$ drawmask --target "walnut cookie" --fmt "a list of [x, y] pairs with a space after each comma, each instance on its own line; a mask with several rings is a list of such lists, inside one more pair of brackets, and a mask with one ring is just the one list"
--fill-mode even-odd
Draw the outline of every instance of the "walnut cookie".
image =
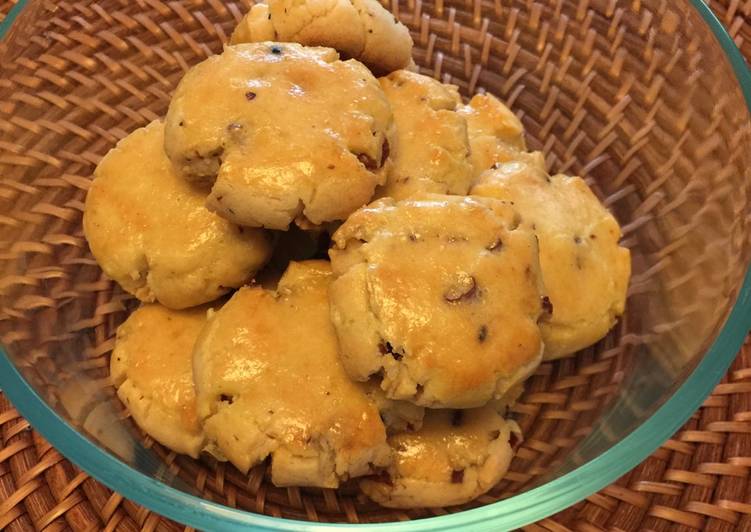
[[353, 380], [364, 381], [374, 375], [382, 375], [381, 386], [388, 398], [406, 400], [421, 406], [463, 408], [478, 407], [493, 399], [500, 399], [537, 367], [543, 350], [538, 321], [543, 316], [543, 296], [536, 240], [530, 229], [519, 226], [518, 214], [506, 203], [484, 198], [430, 195], [421, 198], [396, 201], [385, 197], [356, 212], [334, 234], [330, 255], [336, 279], [330, 289], [331, 316], [339, 339], [343, 366]]
[[461, 100], [456, 86], [443, 84], [432, 78], [405, 70], [401, 70], [379, 79], [393, 110], [396, 129], [396, 141], [392, 151], [393, 164], [388, 170], [387, 183], [377, 191], [377, 196], [401, 199], [422, 193], [467, 194], [473, 176], [466, 119], [457, 112]]
[[376, 0], [314, 0], [303, 2], [292, 0], [268, 0], [268, 4], [255, 4], [237, 26], [231, 37], [231, 44], [264, 41], [296, 42], [308, 46], [324, 46], [333, 48], [350, 58], [359, 60], [375, 71], [385, 73], [408, 67], [412, 61], [411, 55], [413, 42], [408, 29], [402, 24]]
[[225, 47], [224, 53], [209, 58], [191, 69], [180, 82], [171, 101], [166, 119], [165, 149], [178, 172], [188, 180], [212, 186], [205, 205], [222, 216], [240, 225], [284, 230], [297, 218], [303, 223], [319, 224], [343, 219], [370, 200], [376, 186], [384, 182], [393, 123], [390, 106], [377, 81], [364, 65], [354, 60], [340, 61], [335, 50], [328, 48], [307, 48], [297, 44], [266, 42]]
[[376, 406], [368, 397], [361, 386], [348, 378], [339, 361], [336, 338], [329, 317], [327, 294], [332, 276], [329, 263], [322, 261], [292, 262], [274, 292], [256, 286], [241, 289], [211, 317], [196, 343], [194, 354], [194, 370], [199, 418], [209, 441], [243, 472], [271, 455], [271, 479], [277, 486], [300, 486], [337, 487], [341, 481], [373, 472], [391, 461], [385, 429]]
[[155, 121], [144, 128], [138, 129], [119, 142], [101, 161], [94, 172], [94, 179], [87, 195], [83, 219], [84, 232], [93, 255], [105, 273], [138, 299], [147, 302], [157, 301], [170, 308], [181, 309], [209, 302], [248, 282], [271, 256], [271, 243], [265, 232], [257, 229], [241, 228], [207, 210], [204, 205], [205, 194], [176, 175], [163, 150], [164, 126], [161, 121]]
[[208, 312], [211, 306], [207, 305], [185, 310], [172, 310], [157, 304], [145, 304], [132, 313], [117, 330], [115, 347], [111, 355], [110, 376], [119, 397], [126, 406], [135, 422], [147, 433], [157, 441], [178, 453], [183, 453], [196, 458], [203, 449], [221, 457], [207, 442], [197, 416], [196, 401], [192, 370], [192, 354], [195, 341], [206, 321]]
[[505, 421], [492, 407], [486, 407], [464, 410], [429, 410], [426, 414], [422, 428], [418, 431], [401, 433], [390, 436], [388, 440], [394, 454], [393, 462], [381, 476], [363, 479], [359, 485], [367, 496], [383, 506], [397, 508], [437, 507], [462, 504], [482, 495], [498, 483], [508, 470], [513, 454], [511, 442], [518, 428], [515, 423]]
[[562, 175], [550, 176], [537, 165], [521, 161], [496, 164], [493, 169], [482, 174], [472, 189], [472, 194], [513, 202], [527, 226], [538, 235], [542, 274], [552, 307], [552, 316], [541, 325], [545, 347], [544, 359], [554, 359], [569, 355], [598, 341], [611, 329], [624, 310], [631, 263], [629, 250], [619, 245], [621, 230], [613, 215], [605, 208], [581, 178]]

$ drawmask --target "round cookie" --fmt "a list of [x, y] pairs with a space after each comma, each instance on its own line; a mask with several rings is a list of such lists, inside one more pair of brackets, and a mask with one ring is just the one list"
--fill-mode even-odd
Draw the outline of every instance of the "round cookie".
[[373, 468], [386, 465], [390, 459], [385, 430], [377, 409], [360, 386], [349, 379], [340, 365], [336, 339], [329, 317], [327, 294], [332, 275], [329, 264], [323, 261], [290, 262], [290, 266], [274, 292], [256, 286], [241, 289], [210, 319], [196, 344], [194, 355], [194, 368], [199, 416], [208, 439], [243, 473], [270, 455], [272, 482], [278, 486], [302, 486], [337, 487], [341, 481], [373, 472]]
[[581, 178], [559, 175], [550, 177], [539, 167], [520, 161], [496, 165], [495, 169], [482, 173], [472, 190], [474, 194], [513, 202], [527, 226], [535, 231], [539, 239], [540, 263], [548, 297], [552, 305], [552, 315], [541, 326], [545, 346], [544, 359], [554, 359], [573, 353], [594, 343], [607, 334], [624, 310], [630, 271], [630, 251], [618, 245], [621, 235], [620, 227], [612, 215], [601, 203]]
[[208, 305], [185, 310], [172, 310], [157, 304], [146, 304], [137, 309], [117, 330], [115, 347], [111, 355], [110, 376], [119, 397], [126, 406], [135, 422], [147, 433], [160, 443], [179, 453], [186, 454], [196, 458], [205, 445], [205, 439], [197, 415], [192, 369], [192, 354], [195, 341], [206, 321]]
[[310, 46], [324, 46], [334, 48], [348, 57], [360, 60], [374, 71], [386, 73], [410, 66], [413, 42], [407, 28], [402, 24], [376, 0], [311, 0], [303, 2], [292, 0], [269, 0], [267, 4], [255, 4], [238, 26], [232, 36], [231, 44], [269, 40], [298, 43]]
[[206, 209], [204, 205], [205, 194], [177, 176], [163, 150], [164, 126], [160, 121], [155, 121], [144, 128], [138, 129], [119, 142], [98, 164], [86, 200], [83, 219], [84, 232], [93, 255], [106, 274], [139, 299], [146, 302], [158, 301], [167, 307], [178, 309], [199, 305], [215, 299], [250, 280], [271, 255], [270, 239], [263, 231], [237, 227]]
[[393, 451], [393, 462], [380, 477], [365, 478], [360, 483], [361, 490], [370, 498], [383, 506], [397, 508], [439, 507], [466, 503], [485, 493], [501, 480], [508, 469], [513, 455], [511, 440], [515, 424], [506, 421], [490, 407], [464, 410], [429, 410], [426, 414], [422, 428], [416, 432], [391, 435], [387, 440]]
[[542, 350], [538, 319], [543, 311], [537, 245], [532, 231], [519, 225], [517, 213], [505, 202], [471, 197], [428, 195], [422, 198], [398, 201], [386, 197], [354, 213], [333, 235], [334, 246], [329, 252], [337, 279], [331, 284], [330, 297], [333, 322], [338, 336], [343, 364], [351, 378], [362, 382], [377, 374], [382, 375], [381, 386], [388, 398], [410, 401], [421, 406], [464, 408], [480, 406], [492, 399], [500, 399], [538, 366]]
[[391, 151], [393, 165], [389, 168], [387, 183], [376, 192], [378, 196], [399, 199], [427, 192], [436, 193], [466, 195], [470, 186], [473, 173], [470, 158], [466, 119], [455, 111], [461, 100], [456, 86], [443, 84], [432, 78], [405, 70], [401, 70], [379, 79], [393, 110], [396, 129], [396, 142]]
[[[486, 93], [474, 95], [468, 104], [459, 108], [457, 112], [466, 119], [471, 154], [470, 158], [473, 168], [473, 175], [478, 176], [481, 172], [490, 168], [494, 163], [511, 161], [529, 156], [524, 139], [524, 130], [521, 122], [509, 108], [492, 95]], [[545, 170], [545, 162], [540, 153], [534, 157], [533, 162]]]
[[209, 209], [240, 225], [284, 229], [296, 218], [314, 224], [343, 219], [370, 200], [376, 185], [383, 183], [393, 123], [389, 104], [377, 81], [361, 63], [353, 60], [340, 61], [334, 49], [264, 42], [226, 47], [223, 53], [209, 58], [191, 69], [180, 82], [171, 101], [166, 119], [165, 149], [179, 173], [189, 180], [213, 185], [206, 202]]

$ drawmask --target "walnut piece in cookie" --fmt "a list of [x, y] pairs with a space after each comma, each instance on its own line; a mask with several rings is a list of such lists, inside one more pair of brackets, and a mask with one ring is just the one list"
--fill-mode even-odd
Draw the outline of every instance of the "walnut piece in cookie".
[[492, 95], [486, 93], [473, 96], [469, 103], [459, 108], [457, 113], [466, 118], [473, 170], [473, 176], [477, 176], [482, 172], [492, 167], [494, 163], [501, 163], [521, 159], [540, 166], [545, 171], [545, 161], [540, 153], [534, 154], [527, 152], [522, 123], [507, 106]]
[[515, 423], [506, 421], [491, 408], [487, 407], [464, 410], [427, 410], [423, 425], [419, 431], [411, 433], [407, 432], [392, 435], [387, 439], [394, 455], [392, 464], [378, 477], [367, 477], [360, 481], [360, 486], [365, 495], [383, 506], [397, 508], [439, 507], [466, 503], [485, 493], [501, 480], [508, 469], [513, 453], [510, 441], [516, 436], [511, 432], [518, 430]]
[[376, 72], [385, 73], [410, 66], [413, 42], [408, 29], [401, 23], [376, 0], [307, 0], [302, 2], [294, 0], [269, 0], [267, 4], [255, 4], [238, 25], [232, 35], [231, 43], [235, 44], [268, 40], [298, 43], [309, 46], [324, 46], [334, 48], [348, 57], [359, 60]]
[[381, 386], [388, 398], [406, 400], [421, 406], [467, 408], [483, 405], [493, 398], [500, 399], [539, 365], [542, 349], [538, 320], [542, 312], [542, 289], [536, 240], [531, 230], [520, 226], [516, 211], [506, 203], [484, 198], [437, 195], [398, 201], [385, 197], [354, 213], [333, 235], [334, 247], [329, 251], [336, 278], [330, 289], [331, 316], [339, 339], [343, 365], [352, 379], [363, 381], [382, 374]]
[[157, 301], [170, 308], [182, 309], [211, 301], [251, 280], [272, 254], [269, 236], [259, 229], [241, 228], [211, 212], [204, 206], [205, 194], [177, 175], [164, 152], [164, 124], [156, 120], [144, 128], [138, 129], [119, 142], [98, 164], [86, 200], [83, 219], [84, 233], [94, 256], [104, 272], [137, 298], [146, 302]]
[[196, 343], [194, 354], [194, 370], [199, 418], [208, 439], [242, 472], [271, 456], [271, 481], [278, 486], [313, 486], [336, 488], [342, 480], [371, 473], [390, 462], [385, 429], [376, 407], [359, 385], [348, 378], [339, 361], [336, 338], [330, 321], [327, 294], [332, 275], [329, 263], [322, 261], [306, 261], [300, 263], [292, 262], [274, 292], [253, 286], [241, 289], [209, 320]]
[[536, 165], [516, 161], [500, 164], [481, 175], [472, 190], [472, 194], [513, 202], [524, 220], [524, 225], [534, 230], [539, 240], [540, 262], [551, 315], [540, 324], [545, 346], [544, 359], [554, 359], [571, 354], [594, 343], [607, 334], [624, 310], [631, 265], [629, 250], [619, 245], [621, 230], [613, 215], [605, 208], [581, 178], [562, 175], [549, 176]]
[[457, 86], [443, 84], [433, 78], [404, 70], [400, 70], [379, 79], [393, 110], [396, 129], [396, 142], [390, 147], [393, 164], [389, 169], [387, 183], [377, 191], [377, 196], [398, 199], [428, 192], [435, 193], [464, 195], [468, 192], [473, 174], [471, 163], [466, 119], [455, 111], [461, 102]]
[[195, 392], [192, 371], [192, 354], [195, 341], [205, 322], [210, 306], [202, 306], [184, 310], [172, 310], [157, 304], [145, 304], [132, 313], [117, 331], [115, 347], [111, 355], [110, 377], [120, 399], [128, 409], [136, 424], [158, 442], [173, 450], [196, 458], [202, 450], [207, 450], [221, 459], [221, 455], [206, 447], [207, 443], [197, 417]]
[[178, 85], [166, 117], [165, 149], [178, 172], [188, 180], [212, 186], [206, 205], [221, 216], [241, 225], [285, 230], [294, 219], [315, 224], [343, 219], [370, 200], [376, 186], [384, 182], [390, 141], [393, 129], [391, 108], [377, 81], [362, 64], [354, 60], [340, 61], [337, 52], [328, 48], [306, 48], [297, 44], [265, 42], [226, 47], [222, 54], [211, 57], [190, 70]]

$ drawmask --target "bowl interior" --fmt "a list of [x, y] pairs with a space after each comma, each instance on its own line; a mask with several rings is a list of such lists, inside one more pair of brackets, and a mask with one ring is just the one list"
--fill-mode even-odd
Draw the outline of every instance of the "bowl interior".
[[[608, 458], [607, 451], [650, 417], [682, 384], [716, 338], [736, 301], [751, 254], [749, 241], [751, 133], [748, 110], [732, 68], [711, 30], [689, 2], [580, 0], [470, 1], [393, 1], [388, 6], [411, 30], [416, 44], [415, 59], [422, 72], [459, 86], [465, 97], [484, 90], [503, 98], [523, 119], [530, 148], [543, 150], [552, 172], [582, 175], [620, 221], [634, 261], [627, 313], [607, 338], [571, 358], [541, 365], [513, 411], [526, 436], [505, 479], [487, 495], [464, 507], [391, 511], [365, 501], [351, 485], [337, 490], [277, 489], [265, 479], [265, 465], [244, 476], [228, 465], [176, 456], [141, 434], [121, 408], [108, 381], [109, 356], [115, 331], [135, 302], [102, 274], [89, 252], [80, 226], [83, 203], [94, 166], [117, 140], [165, 113], [171, 92], [188, 67], [219, 51], [250, 2], [202, 0], [178, 2], [112, 0], [52, 2], [30, 0], [0, 45], [0, 338], [9, 360], [48, 407], [98, 446], [97, 453], [109, 453], [136, 470], [180, 490], [252, 512], [303, 520], [364, 523], [423, 518], [489, 504], [543, 486], [594, 460]], [[15, 372], [0, 374], [0, 383], [7, 387]], [[639, 458], [651, 450], [635, 448]]]

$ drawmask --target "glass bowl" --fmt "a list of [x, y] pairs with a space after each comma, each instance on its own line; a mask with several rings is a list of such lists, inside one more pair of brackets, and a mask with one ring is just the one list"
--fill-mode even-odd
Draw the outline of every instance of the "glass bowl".
[[588, 496], [636, 465], [681, 426], [723, 375], [749, 329], [751, 318], [751, 280], [747, 271], [751, 249], [751, 133], [748, 105], [751, 100], [751, 77], [736, 47], [702, 1], [528, 0], [394, 0], [388, 7], [414, 32], [416, 61], [423, 72], [459, 86], [464, 96], [485, 90], [504, 98], [523, 120], [531, 148], [543, 150], [553, 171], [583, 175], [620, 220], [634, 263], [626, 315], [606, 339], [572, 357], [540, 366], [513, 412], [526, 435], [507, 477], [487, 495], [463, 507], [391, 511], [364, 501], [350, 486], [335, 490], [277, 489], [266, 480], [262, 465], [245, 477], [229, 466], [176, 456], [140, 433], [116, 400], [107, 377], [114, 332], [135, 303], [100, 272], [88, 251], [81, 226], [83, 202], [94, 165], [119, 138], [165, 113], [170, 92], [188, 67], [218, 51], [249, 2], [202, 0], [179, 2], [110, 0], [20, 1], [0, 26], [0, 342], [0, 386], [23, 415], [65, 456], [109, 487], [165, 516], [201, 529], [314, 530], [354, 523], [396, 530], [509, 530], [545, 517]]

